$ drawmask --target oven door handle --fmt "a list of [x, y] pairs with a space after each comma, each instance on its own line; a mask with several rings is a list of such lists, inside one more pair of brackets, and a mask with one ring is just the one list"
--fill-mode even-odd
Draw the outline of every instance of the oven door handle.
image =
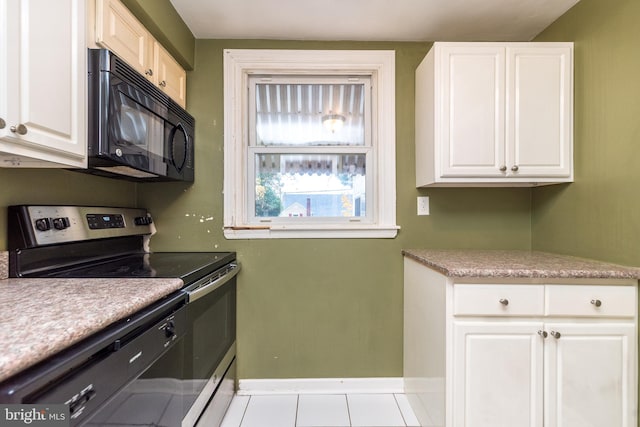
[[238, 273], [240, 269], [239, 265], [234, 263], [229, 265], [227, 272], [215, 280], [193, 290], [187, 291], [188, 299], [188, 304], [196, 300], [205, 296], [219, 288], [228, 282], [235, 277]]

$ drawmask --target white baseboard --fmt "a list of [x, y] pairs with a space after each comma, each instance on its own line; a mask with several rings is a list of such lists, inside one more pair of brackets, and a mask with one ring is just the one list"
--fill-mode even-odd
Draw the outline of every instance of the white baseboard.
[[299, 379], [240, 379], [237, 394], [244, 395], [287, 394], [315, 394], [380, 393], [404, 393], [403, 377], [379, 377], [377, 378], [321, 378]]

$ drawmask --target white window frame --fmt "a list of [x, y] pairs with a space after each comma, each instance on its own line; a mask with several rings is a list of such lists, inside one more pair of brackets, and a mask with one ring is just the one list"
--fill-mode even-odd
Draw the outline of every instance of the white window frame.
[[[395, 51], [283, 50], [227, 49], [224, 54], [224, 236], [228, 239], [302, 238], [395, 238], [399, 228], [396, 224], [395, 147]], [[248, 170], [249, 131], [248, 80], [250, 74], [275, 75], [370, 75], [371, 85], [377, 89], [372, 112], [373, 121], [372, 136], [374, 146], [373, 171], [373, 220], [367, 223], [347, 220], [336, 222], [334, 218], [321, 222], [305, 223], [295, 222], [279, 222], [268, 225], [256, 225], [249, 222], [247, 195], [247, 180], [251, 175]]]

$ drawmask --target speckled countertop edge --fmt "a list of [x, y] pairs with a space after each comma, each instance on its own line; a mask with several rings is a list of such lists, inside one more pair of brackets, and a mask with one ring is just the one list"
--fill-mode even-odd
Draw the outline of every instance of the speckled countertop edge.
[[6, 251], [0, 251], [0, 280], [2, 280], [8, 278], [8, 252]]
[[184, 283], [179, 279], [6, 279], [0, 281], [0, 374], [1, 381], [35, 364], [101, 330], [109, 325], [134, 313], [181, 288]]
[[543, 252], [510, 250], [454, 250], [406, 249], [401, 252], [406, 256], [419, 262], [449, 277], [510, 278], [605, 279], [640, 279], [640, 268], [623, 266], [589, 259]]

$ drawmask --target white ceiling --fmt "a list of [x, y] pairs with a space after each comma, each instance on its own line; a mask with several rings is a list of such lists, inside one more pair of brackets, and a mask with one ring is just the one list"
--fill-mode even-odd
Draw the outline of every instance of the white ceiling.
[[529, 41], [580, 0], [170, 0], [196, 38], [239, 39], [340, 40], [398, 41]]

